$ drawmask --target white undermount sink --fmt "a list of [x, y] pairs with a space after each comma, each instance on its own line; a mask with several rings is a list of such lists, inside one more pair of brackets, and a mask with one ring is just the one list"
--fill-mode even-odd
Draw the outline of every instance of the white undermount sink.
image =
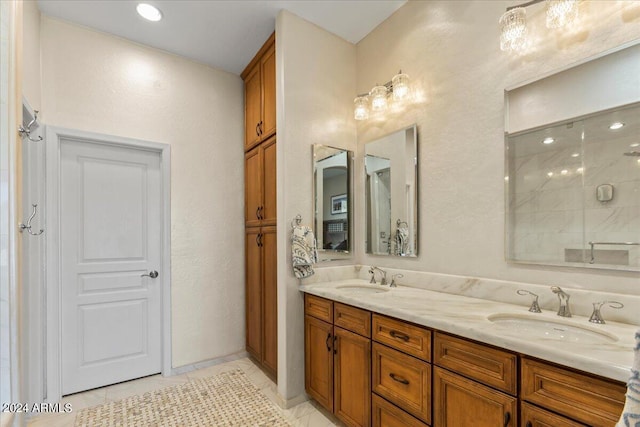
[[516, 335], [521, 338], [546, 339], [569, 343], [570, 342], [587, 344], [592, 343], [594, 344], [619, 341], [617, 337], [607, 332], [598, 330], [594, 327], [578, 325], [560, 320], [556, 321], [541, 317], [537, 318], [532, 315], [502, 314], [495, 314], [488, 316], [488, 320], [493, 323], [495, 329], [510, 335]]
[[337, 286], [336, 289], [347, 292], [350, 294], [358, 294], [362, 295], [384, 293], [390, 290], [379, 285], [354, 284], [345, 285]]

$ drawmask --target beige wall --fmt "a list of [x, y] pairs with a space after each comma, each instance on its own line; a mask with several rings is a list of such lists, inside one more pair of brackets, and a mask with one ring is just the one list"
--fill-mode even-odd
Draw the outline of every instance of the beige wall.
[[171, 144], [172, 150], [171, 178], [172, 254], [172, 336], [173, 366], [178, 367], [244, 350], [243, 171], [243, 88], [240, 77], [160, 51], [105, 34], [43, 16], [41, 30], [42, 58], [42, 117], [45, 124]]
[[23, 95], [33, 109], [40, 110], [41, 102], [41, 89], [40, 28], [40, 23], [41, 15], [35, 0], [27, 0], [22, 2], [23, 6], [23, 62], [22, 67], [23, 91]]
[[[356, 226], [357, 258], [361, 264], [498, 279], [636, 294], [640, 293], [637, 273], [628, 273], [506, 264], [504, 260], [504, 88], [555, 70], [640, 37], [640, 2], [600, 1], [581, 2], [582, 24], [570, 37], [544, 30], [544, 4], [526, 9], [535, 45], [524, 56], [500, 52], [498, 20], [511, 1], [410, 1], [379, 26], [357, 45], [358, 93], [367, 92], [375, 83], [389, 80], [400, 68], [409, 75], [420, 101], [401, 112], [388, 114], [385, 119], [358, 122], [358, 140], [360, 152], [364, 143], [413, 123], [418, 125], [420, 171], [419, 176], [419, 256], [415, 259], [380, 258], [363, 254], [363, 227], [362, 198], [357, 199]], [[363, 182], [356, 166], [357, 194], [362, 194]]]
[[356, 72], [355, 63], [355, 46], [320, 28], [284, 10], [276, 20], [277, 90], [278, 108], [277, 112], [278, 144], [277, 150], [278, 208], [278, 335], [279, 341], [278, 388], [281, 396], [288, 400], [304, 393], [304, 330], [302, 297], [297, 288], [299, 283], [292, 273], [289, 241], [291, 228], [290, 223], [297, 214], [301, 214], [305, 225], [313, 225], [311, 144], [323, 144], [355, 151], [356, 139], [356, 130], [351, 101], [354, 97]]

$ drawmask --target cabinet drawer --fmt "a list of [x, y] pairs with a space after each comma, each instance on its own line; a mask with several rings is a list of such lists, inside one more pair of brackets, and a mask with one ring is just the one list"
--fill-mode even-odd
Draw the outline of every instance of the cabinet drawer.
[[431, 332], [427, 329], [394, 319], [375, 314], [373, 314], [373, 334], [372, 339], [379, 342], [419, 358], [426, 361], [430, 361], [431, 357]]
[[373, 427], [428, 427], [428, 425], [420, 421], [377, 395], [373, 394], [372, 396], [373, 420]]
[[431, 421], [431, 365], [422, 361], [385, 346], [378, 343], [373, 343], [372, 357], [373, 381], [372, 391], [427, 423]]
[[513, 395], [517, 395], [517, 355], [441, 333], [436, 331], [434, 339], [434, 364], [468, 377]]
[[573, 421], [556, 414], [549, 412], [525, 402], [523, 402], [521, 408], [521, 427], [587, 427], [584, 425]]
[[319, 297], [308, 294], [305, 294], [305, 314], [309, 315], [329, 323], [333, 323], [333, 302], [329, 300]]
[[371, 312], [339, 303], [334, 303], [334, 324], [338, 326], [363, 336], [367, 337], [371, 337]]
[[521, 398], [594, 427], [611, 427], [617, 422], [624, 406], [626, 387], [622, 384], [579, 373], [523, 357], [522, 362], [522, 383]]

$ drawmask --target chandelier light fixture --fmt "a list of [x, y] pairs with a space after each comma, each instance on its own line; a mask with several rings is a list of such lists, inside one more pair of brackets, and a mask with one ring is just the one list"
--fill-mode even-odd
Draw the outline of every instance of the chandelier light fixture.
[[526, 7], [546, 1], [546, 27], [550, 29], [555, 29], [565, 27], [576, 21], [578, 16], [578, 2], [581, 0], [531, 0], [529, 2], [507, 8], [505, 13], [500, 17], [499, 22], [501, 31], [500, 38], [500, 48], [504, 51], [521, 51], [527, 44], [527, 34]]
[[410, 91], [409, 82], [409, 76], [399, 71], [391, 80], [383, 85], [376, 84], [368, 93], [358, 95], [354, 100], [354, 116], [355, 120], [367, 120], [369, 117], [369, 112], [380, 113], [384, 112], [389, 107], [389, 97], [396, 103], [401, 103], [408, 99]]

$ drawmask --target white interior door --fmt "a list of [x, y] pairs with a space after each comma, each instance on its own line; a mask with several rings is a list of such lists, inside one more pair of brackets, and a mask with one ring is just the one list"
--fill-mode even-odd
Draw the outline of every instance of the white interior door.
[[162, 184], [160, 166], [160, 153], [121, 146], [97, 144], [76, 139], [60, 139], [60, 239], [61, 339], [62, 395], [69, 394], [160, 372], [162, 359], [161, 297], [163, 277], [142, 276], [154, 271], [162, 272]]

